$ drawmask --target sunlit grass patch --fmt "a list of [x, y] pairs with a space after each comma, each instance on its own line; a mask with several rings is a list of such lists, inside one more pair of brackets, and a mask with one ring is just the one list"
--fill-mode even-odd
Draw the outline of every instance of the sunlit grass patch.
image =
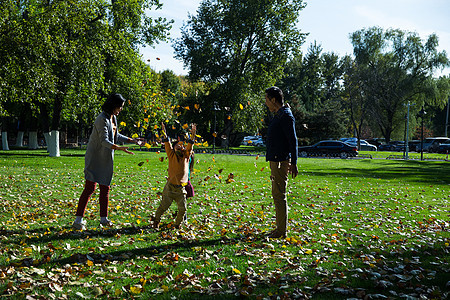
[[162, 218], [162, 228], [158, 231], [151, 228], [149, 221], [158, 206], [167, 173], [167, 161], [164, 153], [138, 152], [133, 156], [117, 153], [110, 203], [110, 218], [117, 224], [116, 228], [106, 230], [99, 227], [98, 191], [89, 203], [86, 215], [89, 230], [82, 232], [71, 230], [78, 198], [83, 188], [84, 151], [63, 151], [61, 158], [48, 158], [44, 152], [26, 151], [0, 152], [0, 198], [2, 202], [0, 222], [1, 251], [0, 264], [1, 293], [22, 299], [25, 295], [46, 297], [163, 298], [234, 297], [240, 295], [258, 298], [283, 296], [321, 298], [359, 298], [379, 294], [394, 298], [406, 296], [445, 299], [448, 279], [450, 167], [447, 162], [432, 162], [377, 160], [299, 159], [299, 177], [289, 180], [289, 233], [286, 239], [272, 240], [264, 236], [274, 228], [274, 211], [271, 196], [270, 170], [263, 156], [196, 154], [196, 166], [191, 179], [197, 196], [188, 200], [188, 224], [181, 231], [173, 228], [174, 205]]

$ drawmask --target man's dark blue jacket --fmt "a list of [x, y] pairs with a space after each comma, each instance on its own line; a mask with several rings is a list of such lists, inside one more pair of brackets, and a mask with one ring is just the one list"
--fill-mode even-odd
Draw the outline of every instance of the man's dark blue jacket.
[[266, 151], [266, 161], [273, 161], [278, 162], [288, 160], [290, 157], [292, 166], [297, 164], [297, 138], [295, 128], [295, 119], [289, 106], [284, 104], [275, 114], [268, 127], [266, 143], [267, 146]]

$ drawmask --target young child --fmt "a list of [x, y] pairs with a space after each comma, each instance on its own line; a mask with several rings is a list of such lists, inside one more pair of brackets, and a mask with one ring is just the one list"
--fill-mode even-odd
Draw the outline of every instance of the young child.
[[[191, 176], [192, 171], [193, 173], [195, 161], [195, 156], [194, 151], [191, 151], [191, 155], [189, 159], [189, 165], [188, 180], [187, 184], [185, 188], [187, 192], [186, 198], [190, 198], [194, 196], [195, 194], [193, 186], [190, 180]], [[189, 139], [188, 135], [181, 132], [180, 131], [177, 135], [177, 142], [181, 141], [185, 142], [188, 138]], [[187, 213], [185, 216], [185, 220], [187, 220]]]
[[177, 204], [178, 212], [175, 221], [175, 228], [181, 228], [186, 210], [186, 200], [187, 192], [185, 187], [188, 183], [189, 171], [189, 162], [192, 152], [196, 131], [196, 125], [193, 123], [191, 130], [191, 137], [188, 141], [187, 148], [182, 141], [177, 141], [172, 146], [167, 136], [165, 125], [162, 122], [162, 133], [164, 137], [163, 141], [165, 146], [165, 150], [168, 158], [168, 179], [163, 191], [162, 199], [154, 217], [153, 224], [154, 228], [159, 228], [159, 224], [163, 213], [169, 208], [174, 200]]

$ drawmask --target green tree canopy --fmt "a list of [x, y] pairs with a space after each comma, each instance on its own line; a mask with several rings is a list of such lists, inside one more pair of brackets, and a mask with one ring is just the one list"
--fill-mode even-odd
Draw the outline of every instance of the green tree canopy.
[[[284, 91], [286, 100], [291, 103], [292, 108], [296, 121], [296, 125], [297, 133], [301, 143], [309, 143], [329, 138], [338, 138], [346, 134], [347, 119], [341, 104], [341, 97], [342, 63], [339, 57], [333, 53], [322, 53], [322, 47], [316, 43], [310, 45], [306, 54], [293, 57], [287, 64], [285, 69], [283, 78], [277, 83]], [[308, 129], [305, 128], [303, 124], [307, 125]]]
[[[264, 109], [264, 102], [261, 95], [265, 88], [275, 83], [276, 79], [280, 78], [284, 66], [287, 60], [300, 49], [304, 36], [296, 26], [299, 14], [304, 5], [302, 0], [205, 0], [201, 2], [196, 16], [192, 16], [182, 30], [182, 37], [175, 42], [174, 46], [177, 57], [182, 60], [188, 69], [191, 80], [201, 80], [214, 87], [207, 98], [212, 102], [216, 101], [222, 109], [229, 107], [227, 114], [231, 115], [233, 121], [238, 128], [245, 130], [256, 131], [260, 124]], [[212, 111], [205, 112], [210, 114], [212, 120]]]
[[419, 110], [425, 102], [429, 105], [440, 105], [447, 100], [441, 96], [436, 86], [436, 82], [433, 78], [433, 72], [450, 64], [445, 51], [437, 52], [438, 40], [436, 34], [432, 34], [424, 41], [415, 33], [393, 29], [385, 30], [375, 27], [354, 32], [351, 36], [354, 51], [355, 61], [358, 71], [358, 77], [353, 77], [353, 80], [357, 80], [365, 101], [369, 102], [369, 114], [387, 141], [389, 141], [392, 133], [404, 120], [404, 106], [408, 101], [416, 103], [415, 109]]
[[[0, 75], [2, 82], [0, 89], [0, 103], [24, 103], [30, 107], [34, 115], [40, 114], [44, 131], [60, 129], [61, 121], [74, 121], [81, 117], [86, 121], [96, 112], [100, 104], [110, 92], [121, 92], [130, 102], [132, 109], [137, 110], [145, 106], [144, 95], [149, 93], [148, 86], [141, 84], [152, 76], [150, 68], [143, 63], [137, 48], [142, 43], [152, 44], [162, 39], [166, 39], [171, 22], [162, 18], [152, 19], [146, 16], [146, 9], [162, 7], [158, 0], [70, 1], [35, 1], [29, 0], [19, 1], [5, 0], [0, 3], [0, 22], [1, 26], [0, 45], [1, 60]], [[135, 122], [139, 123], [139, 113], [125, 115]], [[153, 85], [150, 90], [152, 95], [157, 85]], [[140, 119], [145, 116], [140, 112]]]

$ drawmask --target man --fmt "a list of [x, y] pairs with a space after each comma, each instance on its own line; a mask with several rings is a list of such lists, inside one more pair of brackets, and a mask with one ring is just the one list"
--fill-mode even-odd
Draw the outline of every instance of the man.
[[295, 128], [295, 119], [288, 104], [284, 104], [284, 97], [281, 89], [274, 86], [265, 90], [265, 103], [268, 108], [274, 115], [269, 125], [267, 133], [267, 143], [266, 161], [269, 161], [271, 170], [272, 192], [276, 214], [276, 229], [269, 234], [269, 238], [277, 238], [286, 237], [287, 229], [288, 210], [286, 190], [288, 179], [288, 173], [292, 174], [292, 178], [296, 177], [298, 173], [297, 162], [297, 138]]

